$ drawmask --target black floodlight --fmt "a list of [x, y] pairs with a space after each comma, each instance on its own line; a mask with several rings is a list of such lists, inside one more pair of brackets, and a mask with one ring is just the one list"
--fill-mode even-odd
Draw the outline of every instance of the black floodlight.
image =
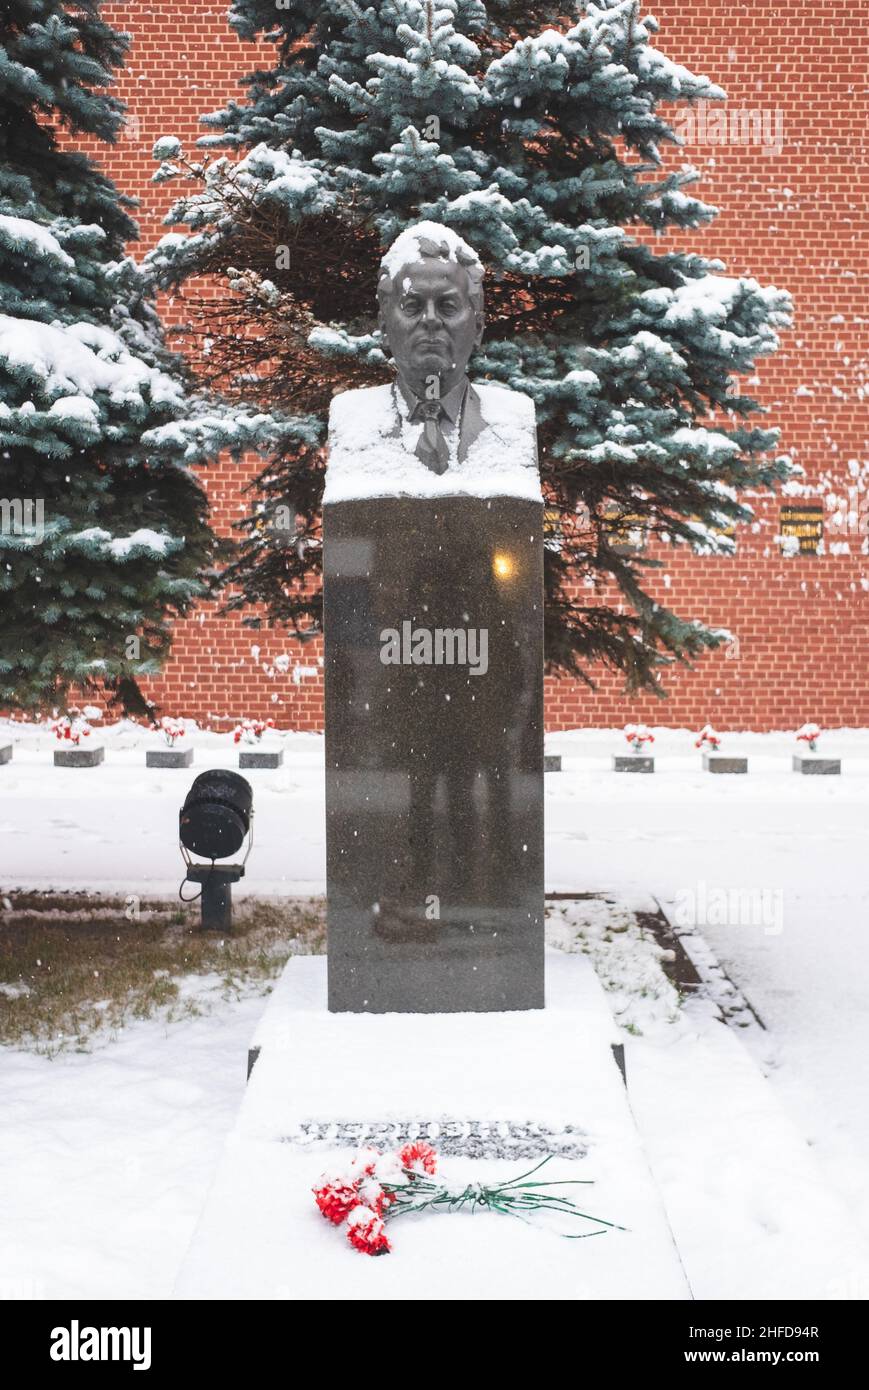
[[[197, 775], [190, 789], [179, 814], [179, 839], [187, 870], [185, 881], [202, 884], [200, 899], [203, 928], [226, 930], [231, 929], [231, 885], [243, 876], [252, 845], [253, 799], [251, 785], [236, 772], [224, 769], [212, 769]], [[250, 838], [244, 858], [240, 864], [216, 864], [216, 860], [227, 859], [239, 852], [248, 834]], [[191, 854], [210, 862], [206, 864], [193, 862]]]
[[239, 850], [250, 829], [252, 817], [252, 788], [245, 778], [230, 770], [214, 769], [199, 774], [192, 784], [180, 813], [179, 831], [182, 847], [192, 854], [212, 860], [229, 858]]

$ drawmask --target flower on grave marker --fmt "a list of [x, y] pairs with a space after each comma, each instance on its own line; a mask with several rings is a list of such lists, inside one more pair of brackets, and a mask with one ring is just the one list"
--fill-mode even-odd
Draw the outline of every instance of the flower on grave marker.
[[392, 1196], [386, 1192], [374, 1176], [370, 1175], [364, 1177], [359, 1181], [357, 1189], [357, 1200], [361, 1205], [374, 1211], [377, 1215], [382, 1217], [393, 1200]]
[[399, 1152], [398, 1157], [403, 1168], [414, 1174], [434, 1176], [437, 1170], [437, 1154], [433, 1146], [424, 1141], [417, 1140], [406, 1144]]
[[796, 736], [797, 740], [805, 742], [811, 752], [817, 751], [817, 742], [821, 734], [821, 728], [815, 723], [811, 722], [807, 722], [798, 730]]
[[322, 1185], [313, 1189], [316, 1203], [323, 1216], [333, 1224], [341, 1225], [359, 1203], [359, 1195], [356, 1184], [337, 1178], [323, 1181]]
[[576, 1239], [621, 1227], [581, 1211], [568, 1197], [546, 1189], [587, 1184], [590, 1180], [546, 1180], [533, 1177], [549, 1160], [550, 1154], [533, 1168], [506, 1181], [489, 1185], [475, 1182], [452, 1188], [435, 1178], [439, 1161], [435, 1148], [423, 1140], [409, 1142], [396, 1152], [383, 1154], [371, 1148], [361, 1150], [340, 1175], [324, 1176], [312, 1192], [321, 1214], [334, 1225], [344, 1225], [349, 1242], [360, 1252], [376, 1256], [392, 1251], [385, 1229], [385, 1222], [401, 1212], [483, 1210], [513, 1215], [525, 1221], [527, 1213], [538, 1211], [574, 1217], [595, 1224], [597, 1229], [575, 1233], [561, 1232], [567, 1238]]
[[185, 729], [183, 721], [166, 716], [163, 716], [160, 721], [159, 727], [169, 747], [173, 747], [176, 739], [183, 737], [185, 734]]
[[695, 743], [695, 747], [699, 749], [707, 749], [713, 752], [717, 751], [721, 742], [721, 738], [710, 724], [706, 724], [701, 731]]
[[65, 715], [53, 720], [50, 727], [59, 741], [69, 741], [76, 747], [82, 738], [89, 737], [93, 731], [78, 709], [71, 709], [69, 715]]
[[233, 739], [236, 744], [242, 741], [251, 744], [259, 743], [266, 731], [274, 727], [274, 720], [270, 718], [266, 720], [254, 720], [245, 718], [241, 720], [233, 732]]
[[654, 743], [654, 736], [644, 724], [627, 724], [624, 729], [624, 734], [632, 749], [635, 754], [640, 754], [645, 743]]
[[377, 1256], [391, 1252], [391, 1246], [386, 1234], [383, 1218], [369, 1207], [358, 1204], [347, 1219], [347, 1233], [349, 1241], [357, 1250], [372, 1256]]

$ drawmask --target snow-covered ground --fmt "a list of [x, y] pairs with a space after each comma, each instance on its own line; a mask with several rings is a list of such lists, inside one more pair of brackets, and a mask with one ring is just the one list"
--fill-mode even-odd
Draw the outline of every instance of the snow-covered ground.
[[[745, 1041], [793, 1123], [811, 1144], [822, 1170], [869, 1239], [869, 959], [864, 940], [869, 894], [865, 870], [869, 759], [869, 731], [831, 731], [822, 738], [821, 752], [844, 760], [842, 777], [807, 778], [791, 772], [792, 734], [730, 734], [722, 751], [749, 755], [749, 776], [717, 777], [702, 773], [689, 731], [656, 730], [657, 771], [651, 778], [610, 772], [610, 757], [625, 750], [617, 731], [578, 731], [550, 737], [547, 751], [562, 753], [564, 771], [546, 777], [547, 889], [565, 892], [610, 891], [627, 907], [657, 897], [676, 924], [697, 926], [768, 1028], [746, 1031]], [[0, 1281], [33, 1279], [35, 1295], [119, 1293], [165, 1295], [202, 1199], [202, 1187], [242, 1093], [244, 1049], [263, 1001], [252, 1000], [168, 1029], [158, 1023], [137, 1024], [120, 1040], [92, 1055], [47, 1060], [13, 1052], [2, 1056], [3, 1131], [0, 1184], [11, 1197]], [[206, 766], [235, 766], [237, 751], [226, 736], [197, 734], [195, 768], [174, 773], [144, 769], [144, 747], [159, 745], [139, 728], [121, 725], [106, 731], [106, 764], [94, 770], [52, 769], [53, 739], [44, 731], [8, 724], [0, 732], [15, 743], [14, 760], [0, 768], [0, 889], [42, 887], [103, 889], [126, 894], [175, 893], [182, 874], [177, 847], [177, 812], [192, 777]], [[285, 768], [254, 774], [256, 833], [245, 892], [298, 895], [324, 890], [322, 737], [284, 734]], [[855, 1263], [832, 1296], [868, 1296], [864, 1272]], [[128, 1254], [102, 1236], [129, 1227]]]
[[766, 1025], [767, 1034], [752, 1032], [746, 1041], [837, 1186], [853, 1204], [855, 1217], [869, 1235], [869, 880], [866, 870], [869, 799], [869, 731], [832, 731], [823, 735], [819, 751], [843, 761], [841, 777], [804, 777], [790, 770], [793, 735], [733, 734], [721, 750], [749, 756], [749, 775], [716, 777], [699, 771], [687, 734], [658, 729], [654, 749], [658, 763], [653, 777], [608, 773], [605, 753], [614, 741], [612, 733], [581, 731], [551, 737], [551, 752], [561, 752], [566, 773], [549, 778], [547, 802], [547, 887], [554, 890], [588, 887], [615, 890], [623, 900], [652, 893], [673, 921], [699, 919], [699, 930]]
[[191, 1237], [213, 1172], [244, 1092], [246, 1048], [264, 1006], [263, 997], [223, 1005], [209, 1016], [169, 1025], [154, 1020], [132, 1024], [119, 1039], [91, 1054], [62, 1054], [54, 1059], [9, 1050], [0, 1054], [0, 1091], [3, 1119], [0, 1129], [0, 1299], [107, 1298], [167, 1298]]

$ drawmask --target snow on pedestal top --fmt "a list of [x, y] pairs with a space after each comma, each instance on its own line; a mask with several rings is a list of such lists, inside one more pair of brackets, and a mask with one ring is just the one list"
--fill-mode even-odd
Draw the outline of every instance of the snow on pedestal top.
[[433, 473], [414, 453], [423, 424], [409, 420], [400, 392], [388, 385], [346, 391], [333, 397], [329, 420], [329, 453], [323, 503], [391, 496], [434, 498], [459, 495], [481, 497], [508, 496], [542, 502], [537, 462], [535, 407], [529, 395], [496, 385], [476, 382], [484, 428], [470, 446], [464, 461], [457, 458], [457, 441], [453, 440], [449, 465], [443, 474]]

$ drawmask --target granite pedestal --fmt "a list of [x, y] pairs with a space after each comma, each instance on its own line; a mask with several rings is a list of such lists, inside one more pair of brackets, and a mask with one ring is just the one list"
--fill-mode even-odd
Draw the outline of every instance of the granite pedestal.
[[180, 749], [169, 748], [146, 751], [146, 767], [153, 768], [169, 769], [176, 768], [189, 768], [193, 761], [193, 746]]
[[54, 767], [94, 767], [99, 765], [104, 761], [105, 751], [102, 746], [92, 746], [64, 749], [55, 749], [54, 754]]
[[714, 774], [745, 774], [748, 770], [748, 758], [717, 754], [703, 754], [702, 762], [704, 770]]
[[392, 497], [337, 502], [324, 507], [324, 589], [329, 1010], [359, 1012], [443, 1012], [530, 1009], [543, 1007], [543, 929], [542, 504], [518, 498]]
[[10, 762], [12, 758], [13, 746], [11, 743], [6, 745], [0, 745], [0, 765], [2, 765]]
[[617, 772], [640, 773], [653, 774], [655, 767], [653, 757], [641, 755], [615, 755], [613, 759], [613, 770]]
[[[388, 1300], [563, 1299], [688, 1299], [690, 1294], [611, 1049], [617, 1033], [609, 1005], [588, 958], [555, 950], [548, 954], [546, 1009], [505, 1014], [471, 1013], [444, 1019], [424, 1013], [369, 1016], [327, 1012], [324, 958], [293, 957], [276, 983], [252, 1043], [258, 1057], [177, 1280], [174, 1297], [184, 1300]], [[387, 1228], [395, 1250], [386, 1258], [371, 1259], [350, 1249], [345, 1232], [323, 1220], [310, 1192], [323, 1172], [341, 1171], [362, 1144], [388, 1151], [415, 1137], [431, 1141], [440, 1155], [440, 1175], [449, 1183], [505, 1181], [552, 1157], [541, 1177], [591, 1184], [563, 1189], [583, 1210], [625, 1227], [586, 1240], [561, 1238], [592, 1226], [568, 1217], [557, 1223], [532, 1214], [527, 1222], [486, 1212], [399, 1217]]]
[[805, 775], [841, 775], [841, 760], [817, 756], [793, 755], [792, 764], [793, 770]]
[[251, 749], [239, 752], [239, 769], [253, 769], [272, 770], [280, 768], [283, 763], [283, 749]]

